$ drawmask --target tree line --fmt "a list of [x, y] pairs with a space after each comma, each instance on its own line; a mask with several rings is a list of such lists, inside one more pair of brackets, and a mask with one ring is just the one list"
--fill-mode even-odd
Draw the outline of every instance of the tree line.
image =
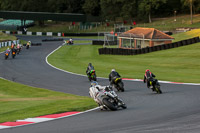
[[174, 13], [180, 14], [187, 13], [200, 13], [200, 4], [199, 0], [55, 0], [22, 0], [18, 1], [14, 0], [0, 0], [0, 6], [1, 10], [12, 11], [22, 11], [39, 12], [43, 12], [66, 13], [81, 13], [95, 16], [99, 16], [103, 18], [103, 20], [110, 20], [114, 21], [119, 17], [125, 20], [139, 20], [151, 22], [151, 17], [165, 17], [174, 15]]

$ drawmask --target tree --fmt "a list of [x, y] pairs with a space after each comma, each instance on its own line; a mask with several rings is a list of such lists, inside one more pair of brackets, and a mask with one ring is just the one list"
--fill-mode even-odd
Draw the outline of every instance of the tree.
[[95, 16], [99, 16], [101, 11], [100, 2], [100, 0], [85, 0], [85, 2], [83, 6], [83, 9], [85, 13], [91, 15]]
[[121, 16], [119, 14], [121, 10], [123, 4], [122, 1], [124, 0], [100, 0], [101, 10], [102, 17], [105, 18], [103, 19], [114, 20], [115, 22], [116, 17], [117, 17]]
[[191, 23], [192, 25], [193, 23], [193, 3], [197, 0], [182, 0], [182, 1], [184, 5], [185, 6], [189, 5], [190, 9]]
[[153, 22], [152, 21], [151, 18], [151, 14], [153, 10], [158, 9], [160, 6], [161, 5], [166, 3], [166, 0], [142, 0], [139, 5], [140, 16], [141, 15], [148, 15], [149, 23]]

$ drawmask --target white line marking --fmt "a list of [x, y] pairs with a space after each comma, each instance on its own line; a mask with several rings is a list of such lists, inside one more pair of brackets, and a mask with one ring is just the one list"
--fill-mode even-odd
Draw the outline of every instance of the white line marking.
[[1, 126], [0, 124], [0, 129], [10, 128], [12, 126]]
[[28, 119], [21, 120], [17, 120], [17, 122], [32, 122], [36, 123], [41, 122], [52, 120], [55, 118], [26, 118]]

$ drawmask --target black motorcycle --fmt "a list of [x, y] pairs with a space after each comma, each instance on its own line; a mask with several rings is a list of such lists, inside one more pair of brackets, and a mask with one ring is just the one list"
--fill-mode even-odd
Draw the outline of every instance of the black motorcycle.
[[12, 49], [12, 58], [14, 59], [16, 55], [16, 50], [14, 49]]
[[151, 78], [149, 79], [150, 89], [151, 87], [152, 91], [155, 91], [159, 94], [163, 93], [162, 92], [160, 88], [160, 85], [157, 79]]
[[7, 60], [9, 56], [9, 53], [7, 51], [5, 54], [5, 60]]
[[119, 78], [114, 78], [114, 87], [119, 91], [125, 92], [123, 91], [125, 91], [124, 87], [124, 83], [123, 83], [121, 78], [117, 77]]
[[26, 45], [26, 49], [29, 49], [30, 45]]
[[18, 55], [21, 51], [22, 47], [20, 45], [19, 49], [18, 47], [16, 52]]

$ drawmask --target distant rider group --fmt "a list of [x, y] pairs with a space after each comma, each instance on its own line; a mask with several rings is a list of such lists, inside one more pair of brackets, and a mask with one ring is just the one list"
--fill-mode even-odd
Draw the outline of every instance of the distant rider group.
[[[22, 49], [23, 46], [22, 45], [18, 43], [19, 44], [14, 44], [16, 43], [12, 42], [10, 48], [7, 48], [5, 52], [5, 60], [7, 60], [7, 58], [8, 60], [10, 53], [13, 59], [14, 59], [16, 55], [20, 53]], [[30, 49], [29, 48], [31, 44], [31, 41], [28, 41], [26, 45], [26, 49]]]

